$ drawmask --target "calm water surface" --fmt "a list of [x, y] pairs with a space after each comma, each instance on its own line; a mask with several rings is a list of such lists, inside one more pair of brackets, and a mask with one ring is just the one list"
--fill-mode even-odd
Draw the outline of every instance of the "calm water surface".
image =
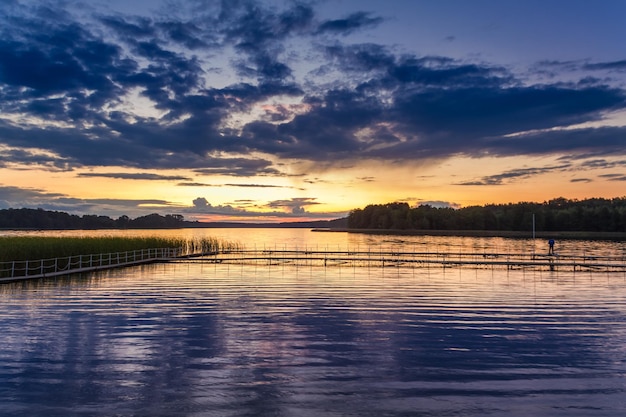
[[[259, 265], [162, 264], [0, 286], [0, 416], [541, 416], [620, 416], [626, 413], [626, 274], [420, 268], [364, 268], [267, 266]], [[183, 231], [191, 235], [200, 233], [259, 246], [375, 247], [385, 245], [469, 251], [474, 250], [514, 252], [534, 249], [532, 240], [457, 238], [405, 238], [309, 232], [305, 230], [210, 229], [203, 231]], [[623, 245], [607, 242], [558, 242], [557, 252], [623, 252]], [[546, 250], [540, 242], [535, 250]]]

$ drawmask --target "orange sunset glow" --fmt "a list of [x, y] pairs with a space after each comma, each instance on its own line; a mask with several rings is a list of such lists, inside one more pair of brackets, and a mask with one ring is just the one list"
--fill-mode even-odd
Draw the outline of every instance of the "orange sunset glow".
[[453, 207], [526, 201], [541, 202], [560, 197], [571, 199], [622, 197], [626, 177], [626, 59], [622, 43], [626, 34], [624, 2], [574, 3], [528, 1], [515, 3], [451, 1], [339, 2], [244, 1], [228, 7], [220, 3], [172, 2], [131, 2], [118, 0], [105, 3], [41, 2], [21, 0], [2, 4], [0, 54], [0, 208], [33, 208], [110, 216], [178, 213], [191, 220], [212, 221], [275, 222], [335, 219], [366, 205], [397, 201]]

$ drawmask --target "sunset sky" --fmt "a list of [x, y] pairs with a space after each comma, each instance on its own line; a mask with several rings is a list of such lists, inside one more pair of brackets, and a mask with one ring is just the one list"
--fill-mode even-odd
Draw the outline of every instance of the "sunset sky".
[[3, 0], [0, 6], [0, 208], [40, 208], [72, 213], [135, 217], [152, 213], [177, 214], [200, 220], [281, 221], [336, 218], [371, 203], [403, 202], [458, 207], [496, 203], [626, 196], [626, 1], [620, 0], [472, 0], [332, 0], [325, 1], [169, 0], [35, 1]]

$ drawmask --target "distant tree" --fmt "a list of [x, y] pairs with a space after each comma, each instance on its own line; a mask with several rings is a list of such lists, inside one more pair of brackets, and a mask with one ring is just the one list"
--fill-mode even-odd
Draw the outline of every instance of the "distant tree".
[[129, 222], [130, 224], [130, 218], [126, 215], [122, 215], [115, 221], [116, 225], [116, 227], [121, 228], [128, 228]]

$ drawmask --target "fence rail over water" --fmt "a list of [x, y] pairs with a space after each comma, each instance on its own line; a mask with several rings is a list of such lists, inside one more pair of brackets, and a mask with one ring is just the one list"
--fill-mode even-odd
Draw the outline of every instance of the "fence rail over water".
[[550, 255], [533, 253], [447, 252], [411, 252], [387, 250], [368, 250], [364, 251], [340, 250], [272, 249], [254, 250], [231, 250], [213, 254], [184, 259], [184, 262], [250, 264], [312, 266], [391, 267], [434, 267], [497, 268], [514, 269], [588, 271], [626, 272], [626, 254], [609, 256], [564, 254]]
[[384, 250], [361, 250], [257, 249], [246, 249], [224, 250], [217, 252], [189, 254], [181, 248], [154, 248], [122, 252], [84, 255], [37, 260], [0, 262], [0, 283], [20, 280], [42, 278], [157, 262], [185, 262], [265, 265], [271, 266], [282, 265], [330, 267], [395, 267], [422, 268], [426, 267], [483, 269], [488, 268], [561, 271], [626, 272], [626, 254], [604, 256], [567, 254], [549, 255], [533, 253], [457, 252], [424, 252]]

